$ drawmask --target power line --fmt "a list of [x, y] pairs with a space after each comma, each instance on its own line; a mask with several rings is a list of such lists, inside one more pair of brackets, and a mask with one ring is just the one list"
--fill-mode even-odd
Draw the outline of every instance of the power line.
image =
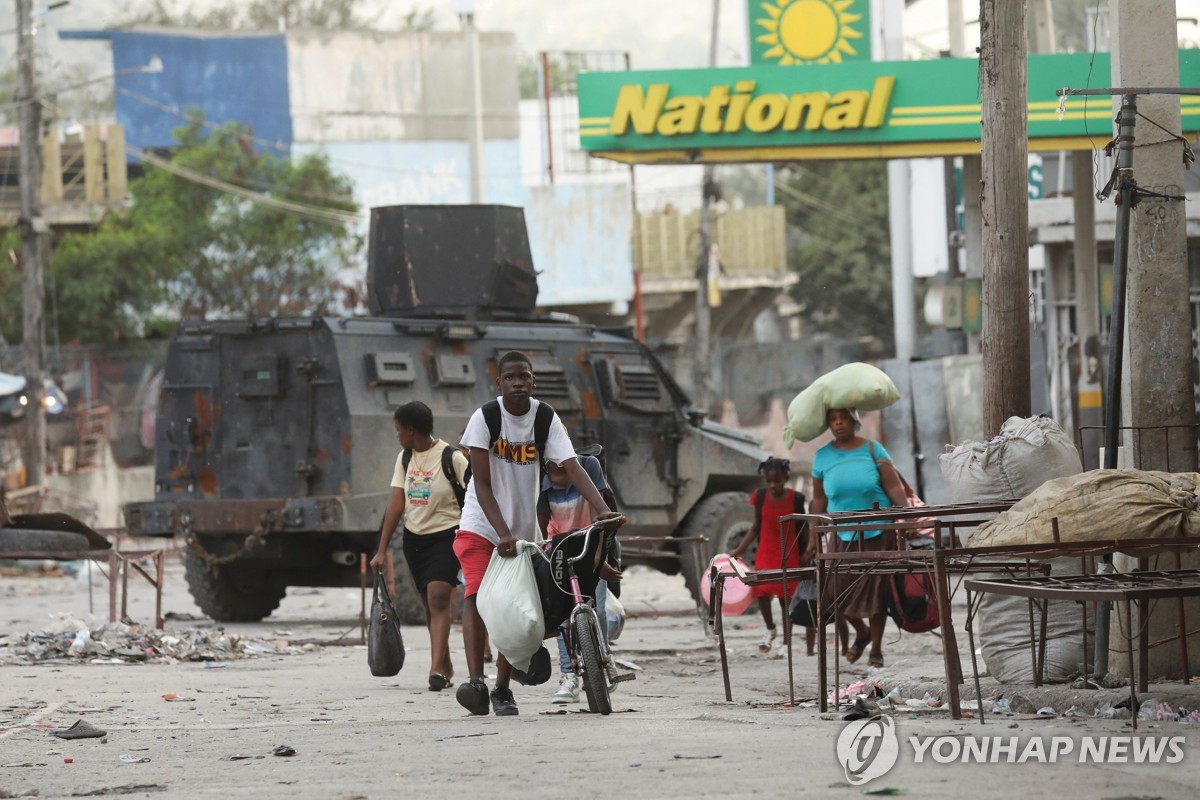
[[268, 206], [290, 213], [329, 223], [347, 226], [358, 226], [366, 220], [362, 215], [330, 208], [325, 208], [297, 203], [250, 190], [245, 188], [204, 174], [158, 157], [135, 146], [127, 145], [128, 152], [140, 161], [168, 172], [186, 180], [259, 204]]

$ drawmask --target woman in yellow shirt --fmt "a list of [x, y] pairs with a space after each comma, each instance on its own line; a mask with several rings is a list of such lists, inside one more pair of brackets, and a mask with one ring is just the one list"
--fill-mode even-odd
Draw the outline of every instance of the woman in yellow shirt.
[[431, 649], [430, 690], [439, 691], [452, 686], [453, 667], [450, 659], [449, 644], [452, 593], [458, 582], [460, 566], [452, 548], [461, 513], [458, 494], [443, 467], [444, 450], [449, 447], [453, 475], [460, 489], [466, 485], [467, 459], [457, 448], [433, 436], [433, 413], [426, 404], [415, 401], [402, 406], [394, 413], [394, 427], [403, 450], [397, 458], [378, 552], [371, 561], [372, 567], [381, 568], [396, 528], [403, 520], [403, 551], [409, 568], [425, 607]]

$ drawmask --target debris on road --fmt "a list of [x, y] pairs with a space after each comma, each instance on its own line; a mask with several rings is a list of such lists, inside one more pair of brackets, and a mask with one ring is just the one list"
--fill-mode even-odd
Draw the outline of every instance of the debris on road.
[[84, 720], [79, 719], [70, 728], [51, 730], [50, 734], [58, 738], [70, 740], [74, 739], [99, 738], [106, 736], [107, 732], [95, 726]]
[[287, 640], [251, 638], [225, 632], [222, 628], [192, 628], [170, 632], [122, 623], [87, 623], [67, 615], [55, 615], [53, 622], [41, 630], [18, 633], [0, 634], [0, 665], [17, 665], [59, 660], [94, 663], [141, 663], [172, 664], [182, 662], [201, 662], [208, 668], [217, 668], [230, 660], [280, 655], [293, 655], [311, 651], [315, 648], [293, 646]]

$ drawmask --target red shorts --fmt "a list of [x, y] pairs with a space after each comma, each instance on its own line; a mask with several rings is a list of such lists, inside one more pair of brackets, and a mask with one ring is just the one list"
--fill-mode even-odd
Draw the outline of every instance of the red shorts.
[[455, 537], [453, 548], [461, 567], [465, 586], [464, 596], [468, 598], [477, 594], [495, 547], [489, 540], [477, 534], [460, 529]]

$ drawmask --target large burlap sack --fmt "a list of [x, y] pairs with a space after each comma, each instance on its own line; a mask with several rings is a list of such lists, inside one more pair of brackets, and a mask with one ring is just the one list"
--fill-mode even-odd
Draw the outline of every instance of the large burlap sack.
[[788, 423], [783, 432], [785, 445], [790, 448], [796, 441], [809, 441], [818, 437], [826, 428], [826, 413], [833, 408], [854, 408], [860, 411], [875, 411], [888, 407], [899, 400], [899, 391], [889, 376], [874, 366], [860, 362], [854, 362], [842, 366], [818, 378], [791, 401], [788, 410]]
[[1082, 467], [1078, 452], [1068, 436], [1054, 420], [1044, 417], [1029, 418], [1011, 417], [1004, 423], [999, 434], [987, 442], [970, 442], [962, 444], [939, 457], [943, 477], [952, 503], [982, 502], [1026, 497], [1048, 480], [1081, 473]]
[[[1064, 431], [1051, 419], [1012, 417], [1003, 424], [1000, 434], [987, 442], [966, 442], [939, 458], [949, 497], [953, 503], [984, 502], [1026, 497], [1047, 481], [1080, 473], [1082, 468], [1077, 451]], [[1033, 663], [1030, 646], [1028, 601], [1024, 598], [984, 594], [977, 621], [983, 657], [990, 674], [1005, 684], [1033, 684]], [[1066, 682], [1078, 671], [1085, 658], [1081, 616], [1076, 603], [1053, 600], [1048, 604], [1044, 678], [1048, 683]], [[1053, 575], [1071, 575], [1080, 572], [1077, 558], [1050, 561]], [[985, 577], [1008, 577], [1003, 572]]]
[[[1028, 600], [1024, 598], [985, 594], [976, 619], [981, 641], [980, 649], [991, 676], [1003, 684], [1033, 685], [1034, 671], [1030, 637]], [[1064, 683], [1083, 670], [1084, 656], [1082, 631], [1083, 619], [1080, 605], [1074, 602], [1051, 601], [1047, 613], [1044, 680], [1049, 683]], [[1076, 558], [1049, 559], [1052, 576], [1080, 575], [1080, 560]], [[1034, 609], [1035, 643], [1040, 636], [1040, 614]], [[1088, 643], [1093, 639], [1094, 621], [1089, 611]], [[1008, 577], [997, 573], [994, 577]]]
[[1057, 517], [1060, 541], [1067, 542], [1200, 536], [1200, 497], [1197, 492], [1200, 474], [1126, 470], [1094, 470], [1083, 474], [1052, 480], [996, 518], [977, 529], [969, 539], [970, 546], [1001, 546], [1050, 543], [1054, 542], [1053, 521]]

